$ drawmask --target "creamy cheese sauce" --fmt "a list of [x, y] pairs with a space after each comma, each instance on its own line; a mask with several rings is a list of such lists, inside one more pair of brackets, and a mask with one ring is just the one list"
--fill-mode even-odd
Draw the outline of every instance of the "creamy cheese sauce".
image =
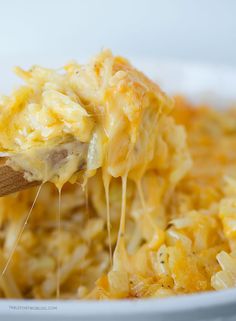
[[[158, 86], [137, 70], [124, 58], [113, 56], [110, 51], [103, 51], [88, 64], [82, 65], [72, 62], [60, 70], [52, 70], [36, 66], [27, 71], [17, 68], [16, 72], [27, 83], [8, 97], [2, 97], [0, 107], [0, 153], [9, 156], [8, 164], [17, 170], [24, 170], [26, 179], [42, 181], [43, 186], [35, 193], [35, 189], [22, 192], [0, 199], [0, 265], [3, 269], [0, 284], [0, 297], [61, 298], [93, 298], [161, 297], [170, 295], [230, 287], [235, 284], [236, 277], [232, 272], [235, 262], [235, 195], [236, 185], [233, 173], [235, 169], [234, 141], [236, 124], [232, 115], [226, 113], [222, 115], [209, 109], [200, 108], [196, 111], [181, 98], [176, 99], [176, 108], [172, 111], [173, 101], [164, 94]], [[221, 182], [225, 176], [227, 187]], [[59, 192], [59, 204], [58, 193], [53, 188], [54, 184]], [[24, 277], [27, 269], [28, 278]]]

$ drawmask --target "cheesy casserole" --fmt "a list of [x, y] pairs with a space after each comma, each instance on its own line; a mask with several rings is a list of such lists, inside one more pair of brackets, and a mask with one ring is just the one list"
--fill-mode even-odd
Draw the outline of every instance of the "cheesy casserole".
[[[33, 188], [0, 198], [0, 272], [0, 298], [27, 298], [46, 299], [50, 298], [107, 299], [162, 297], [231, 287], [236, 285], [236, 115], [233, 109], [221, 112], [206, 106], [193, 106], [182, 97], [168, 98], [157, 85], [136, 69], [124, 58], [114, 56], [107, 50], [99, 54], [87, 66], [71, 62], [62, 69], [54, 70], [33, 66], [28, 72], [16, 67], [16, 73], [25, 81], [25, 85], [14, 91], [10, 97], [2, 96], [0, 100], [0, 155], [8, 158], [8, 163], [14, 170], [23, 170], [28, 181], [38, 180], [42, 182], [40, 189]], [[32, 209], [29, 221], [25, 224], [26, 218]]]

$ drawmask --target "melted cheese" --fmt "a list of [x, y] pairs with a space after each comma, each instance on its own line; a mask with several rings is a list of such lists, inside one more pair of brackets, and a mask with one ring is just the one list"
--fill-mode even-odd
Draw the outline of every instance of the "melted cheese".
[[[164, 154], [168, 148], [164, 138], [158, 133], [164, 130], [163, 135], [166, 135], [170, 127], [176, 130], [171, 120], [166, 116], [172, 108], [172, 101], [161, 92], [158, 86], [132, 67], [127, 61], [119, 57], [113, 57], [109, 51], [104, 51], [87, 65], [79, 65], [75, 63], [66, 66], [64, 74], [56, 70], [49, 70], [36, 66], [27, 72], [17, 68], [17, 72], [28, 84], [15, 92], [7, 100], [7, 104], [2, 106], [0, 116], [0, 147], [1, 151], [11, 156], [13, 167], [23, 169], [28, 173], [27, 178], [45, 181], [52, 181], [61, 186], [80, 170], [79, 162], [74, 160], [80, 152], [80, 145], [88, 145], [88, 152], [85, 156], [87, 167], [85, 178], [94, 175], [97, 168], [102, 168], [113, 177], [120, 177], [128, 173], [129, 177], [141, 178], [144, 172], [150, 168], [159, 168], [159, 158], [165, 158]], [[54, 148], [58, 155], [58, 149], [64, 149], [65, 144], [70, 147], [59, 171], [57, 160], [54, 165], [48, 159]], [[85, 154], [86, 150], [82, 150], [80, 154]]]
[[[173, 101], [164, 94], [158, 86], [137, 70], [125, 59], [113, 56], [110, 51], [104, 51], [85, 65], [80, 65], [74, 62], [65, 66], [63, 70], [51, 70], [36, 66], [27, 71], [17, 68], [16, 72], [27, 83], [9, 97], [3, 97], [0, 112], [0, 153], [9, 156], [9, 165], [18, 170], [24, 170], [26, 179], [54, 183], [59, 190], [64, 186], [67, 199], [63, 202], [62, 192], [62, 228], [59, 239], [54, 237], [58, 232], [53, 224], [53, 215], [44, 205], [50, 203], [55, 211], [53, 189], [46, 186], [36, 211], [41, 224], [43, 216], [52, 221], [49, 231], [38, 231], [44, 240], [39, 245], [39, 238], [30, 234], [38, 251], [48, 253], [41, 261], [42, 270], [47, 272], [46, 280], [33, 263], [29, 264], [33, 278], [31, 285], [24, 278], [20, 287], [25, 294], [30, 287], [32, 297], [52, 297], [56, 291], [74, 292], [73, 284], [81, 283], [80, 293], [90, 298], [109, 298], [159, 296], [211, 289], [209, 278], [217, 271], [206, 272], [204, 262], [203, 250], [207, 251], [210, 235], [216, 235], [211, 239], [212, 252], [216, 255], [216, 247], [221, 244], [219, 251], [229, 248], [219, 231], [219, 219], [221, 219], [229, 236], [234, 235], [228, 231], [232, 222], [225, 219], [223, 210], [217, 219], [211, 195], [219, 202], [219, 196], [210, 191], [203, 201], [214, 213], [205, 218], [202, 212], [194, 213], [202, 207], [192, 206], [194, 175], [198, 176], [200, 169], [192, 164], [191, 155], [195, 157], [194, 146], [187, 147], [186, 131], [195, 140], [200, 131], [191, 124], [193, 111], [188, 107], [184, 108], [180, 115], [176, 112], [172, 113]], [[55, 278], [55, 258], [56, 239], [60, 247], [60, 280]], [[81, 189], [65, 184], [69, 182], [80, 184], [88, 191], [85, 201], [81, 201]], [[25, 203], [32, 199], [33, 191], [26, 191], [16, 195], [26, 195]], [[9, 195], [2, 203], [10, 208], [14, 202]], [[189, 268], [187, 275], [183, 276], [183, 268], [186, 263]], [[113, 249], [112, 266], [108, 264]], [[107, 224], [107, 233], [103, 232], [105, 220]], [[201, 254], [197, 256], [192, 253], [193, 248]], [[72, 212], [74, 221], [68, 218]], [[2, 214], [2, 220], [6, 220], [6, 214]], [[13, 255], [13, 263], [19, 261]], [[20, 212], [22, 216], [25, 211], [23, 207]], [[202, 140], [210, 138], [208, 134]], [[187, 218], [181, 219], [188, 212]], [[75, 278], [79, 275], [80, 282]]]

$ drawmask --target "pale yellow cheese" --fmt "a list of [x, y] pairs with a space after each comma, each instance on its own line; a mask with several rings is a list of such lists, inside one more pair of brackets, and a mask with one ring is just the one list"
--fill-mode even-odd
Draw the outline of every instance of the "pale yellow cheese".
[[[14, 168], [24, 170], [26, 179], [44, 181], [28, 223], [24, 224], [38, 190], [32, 189], [11, 195], [0, 199], [0, 237], [3, 269], [23, 225], [24, 230], [18, 242], [0, 286], [0, 297], [49, 298], [78, 298], [107, 299], [159, 297], [225, 288], [235, 286], [235, 276], [232, 271], [235, 267], [235, 181], [236, 157], [234, 112], [218, 112], [205, 107], [194, 108], [182, 98], [176, 98], [174, 111], [172, 111], [173, 101], [164, 94], [158, 86], [138, 71], [124, 58], [113, 56], [110, 51], [103, 51], [87, 64], [69, 63], [61, 70], [52, 70], [36, 66], [27, 71], [17, 68], [16, 72], [27, 83], [9, 96], [0, 98], [0, 153], [10, 156], [9, 164]], [[63, 201], [58, 205], [58, 188]]]

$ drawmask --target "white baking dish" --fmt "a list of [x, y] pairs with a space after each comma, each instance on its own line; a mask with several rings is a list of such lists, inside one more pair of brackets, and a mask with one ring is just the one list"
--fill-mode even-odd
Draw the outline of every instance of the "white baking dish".
[[[185, 296], [181, 296], [162, 299], [111, 301], [98, 302], [90, 301], [30, 301], [0, 300], [0, 320], [7, 321], [16, 320], [20, 321], [27, 320], [41, 320], [45, 321], [58, 320], [84, 320], [95, 321], [110, 320], [114, 321], [121, 320], [133, 320], [137, 321], [142, 320], [175, 321], [198, 321], [211, 320], [217, 321], [224, 320], [231, 321], [236, 320], [236, 288], [223, 291], [203, 293]], [[136, 65], [154, 79], [158, 81], [161, 87], [166, 91], [171, 94], [179, 93], [184, 94], [190, 99], [196, 102], [206, 102], [212, 104], [218, 108], [222, 108], [233, 105], [236, 101], [236, 71], [228, 67], [218, 66], [212, 66], [200, 64], [169, 62], [156, 62], [148, 60], [134, 60]], [[5, 59], [0, 60], [1, 76], [2, 81], [0, 87], [1, 92], [11, 87], [14, 82], [14, 78], [11, 78], [8, 68], [12, 65], [12, 57], [10, 61]], [[19, 59], [16, 56], [15, 62], [20, 63]]]

